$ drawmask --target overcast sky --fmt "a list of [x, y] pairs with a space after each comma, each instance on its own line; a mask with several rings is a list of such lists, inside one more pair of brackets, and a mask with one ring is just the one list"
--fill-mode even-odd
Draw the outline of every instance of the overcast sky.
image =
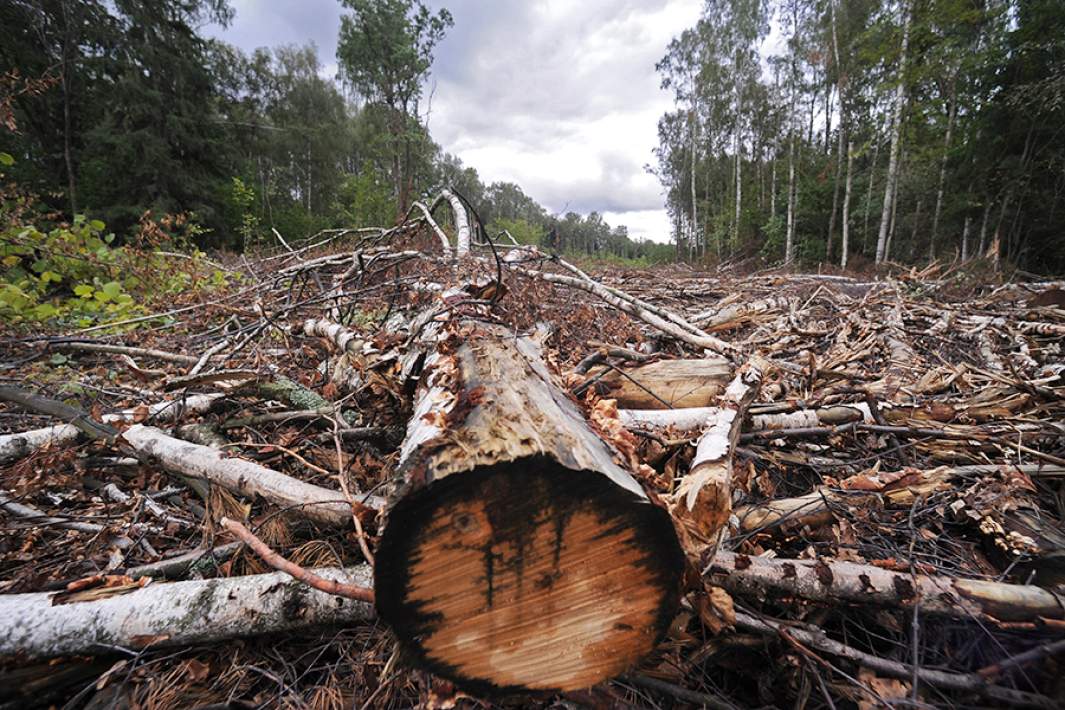
[[[456, 23], [438, 48], [422, 107], [424, 113], [431, 92], [430, 133], [442, 147], [478, 170], [483, 182], [514, 181], [551, 211], [602, 212], [612, 225], [626, 224], [634, 237], [666, 241], [670, 229], [658, 180], [644, 170], [657, 143], [657, 120], [672, 104], [670, 96], [660, 89], [654, 66], [671, 38], [697, 21], [701, 0], [428, 0], [431, 7], [448, 7]], [[232, 0], [237, 15], [228, 30], [214, 29], [213, 34], [244, 49], [314, 41], [331, 76], [335, 71], [335, 47], [342, 9], [336, 0]]]

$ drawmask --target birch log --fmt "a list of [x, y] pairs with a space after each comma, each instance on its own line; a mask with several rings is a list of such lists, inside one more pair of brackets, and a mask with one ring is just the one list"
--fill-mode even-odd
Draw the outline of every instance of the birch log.
[[[0, 436], [0, 464], [5, 464], [27, 456], [47, 446], [59, 446], [69, 444], [77, 440], [81, 430], [71, 424], [63, 424], [19, 433]], [[222, 395], [218, 394], [194, 395], [184, 399], [162, 401], [147, 407], [147, 418], [168, 421], [175, 421], [185, 413], [200, 413], [208, 410]], [[102, 418], [105, 423], [111, 423], [132, 421], [138, 416], [138, 410], [128, 410], [121, 412], [105, 415]]]
[[[269, 574], [149, 585], [135, 591], [94, 601], [59, 604], [55, 593], [0, 595], [0, 655], [22, 654], [33, 657], [73, 654], [110, 653], [117, 647], [137, 649], [149, 646], [176, 646], [273, 633], [318, 626], [334, 627], [374, 618], [372, 605], [317, 591], [281, 572]], [[366, 565], [345, 570], [330, 568], [313, 570], [319, 576], [369, 586], [371, 573]]]
[[442, 190], [440, 195], [448, 201], [452, 209], [456, 232], [455, 256], [460, 258], [469, 255], [471, 240], [471, 234], [467, 212], [460, 198], [449, 190]]
[[[749, 417], [743, 431], [759, 431], [839, 425], [859, 421], [867, 423], [875, 423], [866, 403], [858, 403], [815, 409], [805, 409], [774, 414], [756, 414]], [[619, 409], [619, 418], [626, 427], [632, 429], [654, 429], [671, 427], [679, 431], [688, 431], [702, 428], [713, 411], [714, 407], [692, 407], [666, 410], [642, 409]]]
[[285, 508], [294, 508], [298, 515], [332, 526], [345, 526], [351, 523], [352, 510], [341, 492], [301, 481], [248, 460], [228, 457], [218, 450], [171, 437], [156, 428], [136, 425], [122, 432], [122, 438], [138, 454], [152, 458], [168, 470], [193, 478], [206, 480], [249, 497], [261, 496], [266, 501]]
[[735, 594], [764, 596], [768, 593], [794, 596], [827, 603], [843, 601], [910, 608], [919, 603], [921, 613], [958, 618], [982, 619], [988, 617], [1004, 621], [1034, 621], [1040, 618], [1065, 619], [1065, 597], [1042, 587], [892, 571], [875, 566], [841, 561], [797, 559], [774, 559], [720, 552], [707, 570], [712, 582]]
[[637, 482], [616, 461], [616, 452], [593, 432], [576, 406], [553, 380], [533, 339], [516, 336], [503, 326], [470, 320], [451, 320], [437, 329], [435, 348], [426, 359], [400, 459], [400, 492], [388, 514], [376, 556], [375, 589], [379, 615], [392, 627], [403, 646], [426, 668], [476, 692], [568, 690], [587, 687], [626, 671], [653, 650], [677, 610], [683, 556], [667, 511], [651, 503]]

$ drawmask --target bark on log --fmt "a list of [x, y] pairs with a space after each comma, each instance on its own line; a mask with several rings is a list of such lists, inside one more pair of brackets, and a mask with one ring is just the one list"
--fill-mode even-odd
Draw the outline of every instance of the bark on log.
[[706, 407], [727, 387], [732, 369], [728, 361], [720, 358], [697, 359], [662, 360], [621, 370], [612, 369], [597, 380], [595, 387], [606, 397], [616, 399], [619, 408], [659, 410], [674, 408]]
[[[132, 592], [96, 601], [55, 605], [54, 593], [0, 595], [0, 655], [20, 654], [35, 657], [70, 654], [110, 653], [117, 647], [138, 649], [147, 646], [176, 646], [273, 633], [311, 627], [349, 624], [373, 618], [372, 605], [316, 591], [280, 572], [260, 575], [150, 585]], [[320, 576], [368, 586], [371, 574], [367, 566], [344, 569], [331, 568], [314, 570]]]
[[168, 470], [193, 478], [207, 480], [244, 495], [259, 496], [275, 505], [294, 508], [298, 514], [324, 524], [343, 527], [351, 523], [351, 507], [340, 492], [304, 482], [245, 459], [227, 457], [220, 451], [174, 438], [155, 428], [136, 425], [122, 432], [122, 438], [139, 454], [152, 457]]
[[966, 619], [990, 617], [1003, 621], [1034, 621], [1041, 617], [1055, 619], [1065, 618], [1065, 597], [1037, 586], [896, 572], [874, 566], [841, 561], [786, 559], [771, 559], [720, 551], [707, 570], [711, 581], [734, 594], [764, 596], [768, 592], [828, 603], [843, 601], [910, 608], [918, 604], [922, 613]]
[[775, 310], [788, 310], [795, 304], [795, 299], [789, 297], [779, 296], [751, 302], [743, 301], [712, 309], [696, 315], [691, 318], [691, 322], [698, 324], [708, 332], [726, 330], [741, 324], [743, 320], [748, 318]]
[[456, 231], [456, 242], [454, 250], [454, 255], [459, 258], [467, 256], [470, 250], [471, 236], [468, 214], [461, 200], [451, 190], [442, 190], [440, 196], [447, 200], [452, 208], [454, 223]]
[[[49, 445], [56, 446], [64, 445], [74, 442], [80, 434], [79, 428], [70, 423], [33, 430], [0, 436], [0, 464], [5, 464], [27, 456]], [[222, 396], [218, 394], [206, 394], [180, 399], [162, 401], [147, 407], [147, 418], [168, 421], [175, 421], [186, 413], [200, 413], [206, 411]], [[101, 418], [106, 423], [133, 421], [141, 410], [136, 409], [105, 415]]]
[[[824, 426], [833, 426], [858, 421], [874, 423], [866, 402], [815, 409], [800, 409], [795, 411], [772, 414], [753, 414], [748, 417], [748, 424], [743, 431], [763, 431]], [[668, 410], [642, 409], [619, 409], [619, 418], [626, 427], [632, 429], [650, 429], [672, 427], [680, 432], [701, 429], [714, 408], [697, 406], [685, 408]]]
[[476, 692], [568, 690], [587, 687], [631, 668], [655, 647], [677, 610], [683, 558], [668, 512], [651, 502], [636, 481], [615, 462], [615, 452], [592, 431], [577, 407], [554, 382], [533, 339], [516, 337], [505, 327], [472, 320], [452, 321], [436, 330], [435, 350], [427, 356], [405, 442], [401, 448], [401, 494], [391, 507], [377, 553], [375, 590], [379, 613], [421, 665]]
[[[883, 499], [884, 503], [900, 507], [910, 506], [915, 498], [930, 493], [956, 476], [1017, 472], [1032, 477], [1061, 475], [1061, 467], [1041, 464], [1031, 465], [1004, 465], [982, 464], [909, 471], [907, 476], [895, 483], [877, 487], [861, 487], [849, 485], [847, 490], [820, 487], [805, 495], [740, 506], [735, 510], [740, 532], [744, 534], [765, 530], [784, 524], [792, 528], [815, 527], [834, 521], [834, 508], [859, 506], [872, 499]], [[865, 474], [858, 474], [854, 478], [870, 478]]]

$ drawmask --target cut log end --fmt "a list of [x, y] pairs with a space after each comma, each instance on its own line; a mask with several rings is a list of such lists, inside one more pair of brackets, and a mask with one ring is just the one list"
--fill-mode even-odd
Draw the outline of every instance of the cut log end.
[[677, 611], [683, 557], [666, 511], [617, 486], [597, 472], [568, 470], [546, 456], [536, 456], [444, 478], [400, 500], [392, 510], [379, 549], [374, 583], [379, 614], [393, 628], [402, 643], [427, 668], [475, 692], [562, 691], [588, 687], [628, 670], [652, 651]]

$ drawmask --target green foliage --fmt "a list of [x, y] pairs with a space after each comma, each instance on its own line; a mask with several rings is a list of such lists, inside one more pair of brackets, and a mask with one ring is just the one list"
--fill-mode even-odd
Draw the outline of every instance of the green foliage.
[[781, 261], [784, 257], [786, 232], [786, 217], [779, 215], [768, 218], [760, 229], [764, 237], [760, 252], [761, 256], [768, 261]]
[[244, 249], [257, 242], [260, 235], [260, 226], [258, 218], [252, 209], [255, 203], [255, 191], [246, 185], [242, 179], [235, 176], [231, 182], [228, 200], [231, 211], [235, 212], [239, 219], [235, 226], [236, 232], [240, 235], [242, 248]]
[[[521, 245], [542, 245], [543, 230], [539, 227], [524, 219], [513, 219], [501, 218], [490, 224], [488, 230], [493, 237], [505, 230]], [[509, 243], [504, 236], [502, 243]]]
[[124, 250], [110, 247], [115, 235], [104, 232], [104, 223], [77, 215], [73, 224], [43, 232], [31, 226], [13, 225], [0, 234], [0, 318], [12, 321], [44, 321], [61, 317], [83, 322], [120, 319], [137, 308], [126, 288], [137, 284], [132, 277], [123, 278]]
[[349, 82], [367, 99], [380, 102], [405, 114], [410, 108], [410, 102], [420, 94], [422, 79], [431, 65], [433, 49], [454, 21], [445, 8], [433, 15], [421, 0], [341, 0], [352, 13], [342, 17], [337, 53]]
[[[5, 225], [0, 232], [0, 319], [14, 324], [43, 323], [54, 320], [79, 327], [122, 320], [144, 312], [153, 301], [192, 289], [224, 287], [228, 281], [226, 272], [207, 266], [202, 253], [195, 251], [176, 268], [175, 258], [155, 250], [128, 245], [116, 246], [115, 234], [106, 231], [104, 222], [76, 214], [72, 223], [40, 228], [12, 217], [9, 210], [0, 210], [0, 223]], [[159, 224], [146, 219], [142, 223], [141, 235], [157, 237], [168, 233]], [[181, 219], [183, 233], [197, 232]], [[47, 221], [37, 214], [41, 223]]]
[[339, 209], [348, 225], [356, 227], [379, 226], [391, 223], [394, 218], [395, 206], [389, 185], [376, 172], [370, 162], [366, 161], [358, 174], [349, 176], [343, 182], [339, 192], [340, 204]]

